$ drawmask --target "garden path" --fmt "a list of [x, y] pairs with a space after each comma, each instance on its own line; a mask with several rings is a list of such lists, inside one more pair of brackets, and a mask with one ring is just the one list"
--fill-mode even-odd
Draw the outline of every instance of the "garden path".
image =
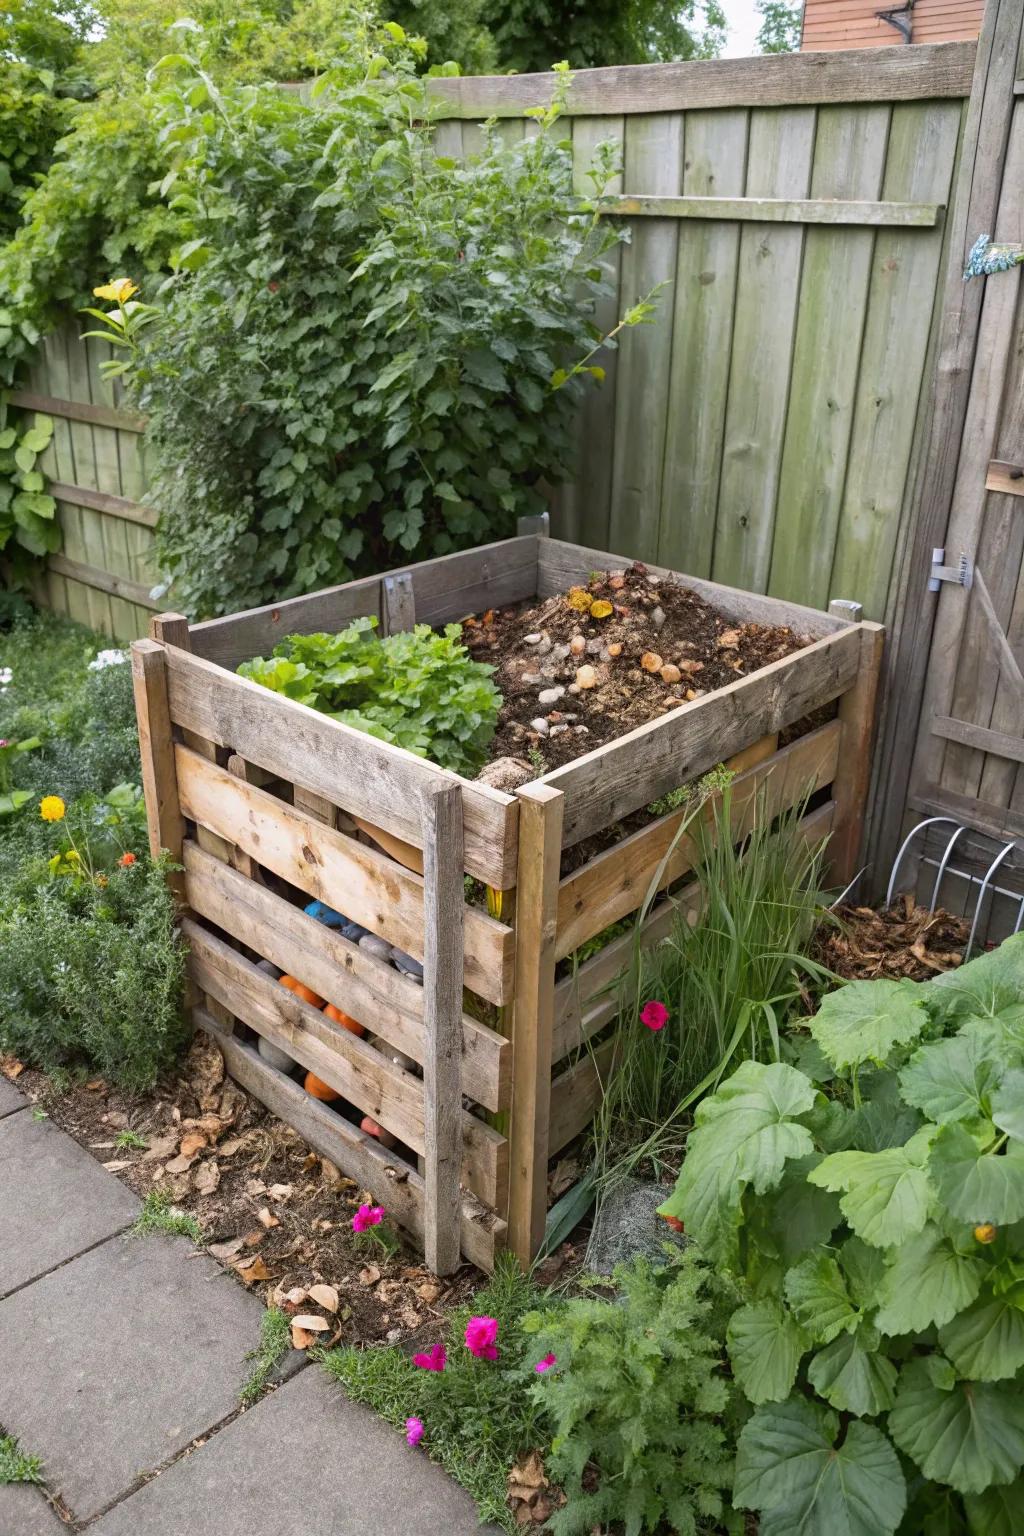
[[368, 1411], [355, 1405], [298, 1351], [284, 1363], [282, 1384], [247, 1411], [239, 1410], [239, 1393], [248, 1369], [245, 1356], [258, 1342], [261, 1304], [186, 1238], [161, 1235], [124, 1239], [140, 1208], [137, 1198], [51, 1121], [36, 1118], [28, 1101], [0, 1075], [0, 1425], [24, 1453], [42, 1458], [44, 1485], [0, 1485], [0, 1536], [55, 1536], [68, 1530], [104, 1536], [246, 1536], [263, 1531], [295, 1536], [465, 1536], [480, 1530], [470, 1497]]

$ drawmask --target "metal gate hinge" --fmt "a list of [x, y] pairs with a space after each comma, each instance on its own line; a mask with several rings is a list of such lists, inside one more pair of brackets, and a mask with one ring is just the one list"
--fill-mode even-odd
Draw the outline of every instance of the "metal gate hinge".
[[952, 582], [970, 590], [973, 577], [973, 568], [966, 554], [961, 553], [958, 565], [944, 565], [945, 548], [933, 548], [928, 591], [939, 592], [942, 582]]

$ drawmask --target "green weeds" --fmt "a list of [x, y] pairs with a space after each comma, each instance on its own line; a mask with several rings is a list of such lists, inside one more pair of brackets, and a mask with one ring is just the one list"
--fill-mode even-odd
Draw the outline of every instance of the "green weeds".
[[197, 1219], [190, 1214], [182, 1211], [173, 1205], [170, 1191], [155, 1188], [147, 1194], [138, 1218], [127, 1234], [131, 1237], [143, 1237], [158, 1233], [188, 1237], [200, 1246], [204, 1240], [202, 1229]]
[[257, 1348], [245, 1357], [254, 1363], [239, 1394], [242, 1405], [249, 1407], [261, 1397], [269, 1381], [291, 1347], [290, 1322], [286, 1315], [277, 1308], [271, 1307], [262, 1314], [260, 1326], [260, 1340]]

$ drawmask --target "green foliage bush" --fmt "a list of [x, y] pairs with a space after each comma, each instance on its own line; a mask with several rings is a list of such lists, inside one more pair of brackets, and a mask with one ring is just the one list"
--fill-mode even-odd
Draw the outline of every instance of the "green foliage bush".
[[814, 1020], [802, 1065], [744, 1063], [714, 1096], [700, 1104], [675, 1193], [662, 1211], [683, 1221], [710, 1259], [743, 1283], [747, 1299], [729, 1322], [729, 1351], [736, 1380], [756, 1410], [739, 1439], [735, 1493], [737, 1506], [759, 1511], [761, 1536], [800, 1530], [930, 1531], [943, 1508], [956, 1529], [983, 1536], [1014, 1529], [1005, 1515], [1024, 1498], [1024, 934], [930, 983], [855, 982], [827, 996]]
[[174, 927], [174, 911], [163, 868], [140, 854], [138, 862], [97, 879], [58, 874], [40, 879], [32, 893], [0, 906], [0, 1049], [51, 1072], [88, 1068], [132, 1091], [148, 1090], [183, 1047], [188, 1033], [183, 1014], [184, 947]]
[[495, 729], [501, 698], [490, 679], [494, 668], [472, 660], [459, 639], [462, 629], [454, 623], [441, 636], [425, 625], [381, 639], [376, 635], [376, 618], [358, 619], [340, 634], [292, 635], [275, 648], [273, 659], [257, 658], [238, 667], [240, 675], [331, 715], [335, 719], [471, 777], [478, 770]]
[[518, 72], [544, 71], [556, 60], [566, 58], [573, 68], [650, 62], [654, 60], [714, 57], [725, 44], [726, 18], [719, 0], [687, 0], [667, 6], [660, 0], [589, 0], [585, 6], [573, 0], [484, 0], [482, 18], [492, 32], [501, 69]]
[[[172, 158], [163, 189], [190, 227], [176, 258], [183, 268], [165, 293], [166, 322], [147, 331], [134, 379], [138, 403], [148, 416], [153, 496], [161, 508], [160, 555], [182, 603], [196, 613], [231, 610], [341, 582], [357, 573], [507, 535], [520, 515], [544, 508], [540, 485], [566, 474], [579, 376], [553, 390], [557, 365], [593, 347], [592, 300], [603, 290], [597, 258], [619, 235], [589, 212], [573, 212], [572, 151], [554, 133], [555, 110], [537, 136], [506, 147], [493, 129], [468, 164], [436, 156], [424, 85], [406, 43], [366, 23], [353, 27], [346, 62], [329, 72], [315, 107], [269, 86], [219, 91], [183, 57], [152, 104]], [[611, 173], [610, 145], [595, 174], [600, 187]]]
[[54, 147], [68, 120], [68, 105], [54, 94], [53, 74], [10, 59], [0, 58], [0, 245], [10, 239], [20, 218], [22, 202], [48, 167]]
[[641, 1259], [615, 1273], [620, 1292], [615, 1300], [581, 1298], [565, 1301], [523, 1318], [523, 1328], [536, 1334], [536, 1354], [556, 1356], [556, 1365], [537, 1380], [533, 1393], [552, 1441], [545, 1471], [566, 1492], [567, 1504], [554, 1512], [549, 1526], [555, 1536], [582, 1536], [596, 1529], [622, 1529], [627, 1536], [670, 1529], [681, 1534], [743, 1529], [728, 1507], [733, 1471], [736, 1394], [725, 1369], [724, 1327], [736, 1293], [690, 1250], [656, 1269]]

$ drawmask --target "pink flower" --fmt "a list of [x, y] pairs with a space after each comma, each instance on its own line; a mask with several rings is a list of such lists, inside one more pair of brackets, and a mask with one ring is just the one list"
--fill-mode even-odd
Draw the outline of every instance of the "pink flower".
[[661, 1001], [649, 1001], [640, 1013], [640, 1021], [653, 1032], [659, 1031], [667, 1024], [669, 1017], [669, 1010]]
[[353, 1217], [351, 1223], [353, 1232], [361, 1233], [372, 1227], [380, 1224], [385, 1214], [384, 1208], [379, 1206], [372, 1207], [364, 1203]]
[[437, 1343], [428, 1353], [418, 1353], [413, 1356], [413, 1364], [422, 1369], [433, 1372], [443, 1372], [447, 1362], [446, 1350], [443, 1343]]
[[416, 1447], [422, 1439], [424, 1432], [424, 1424], [418, 1417], [412, 1416], [407, 1419], [405, 1423], [407, 1444], [411, 1447]]
[[534, 1368], [536, 1373], [542, 1375], [546, 1373], [556, 1366], [557, 1360], [556, 1354], [550, 1353], [537, 1362]]
[[475, 1357], [492, 1361], [498, 1358], [496, 1343], [498, 1328], [498, 1320], [488, 1317], [474, 1317], [469, 1320], [465, 1332], [465, 1345]]

